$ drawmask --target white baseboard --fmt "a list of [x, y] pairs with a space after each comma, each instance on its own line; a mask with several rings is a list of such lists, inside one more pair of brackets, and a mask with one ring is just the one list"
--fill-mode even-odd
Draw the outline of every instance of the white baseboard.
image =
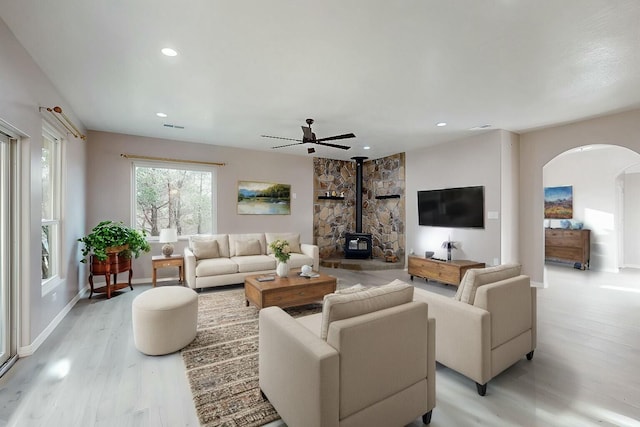
[[[35, 352], [49, 336], [77, 303], [85, 294], [89, 293], [89, 284], [86, 284], [84, 288], [65, 306], [45, 329], [38, 336], [31, 344], [24, 346], [18, 347], [17, 351], [19, 357], [26, 357], [34, 354]], [[133, 279], [131, 284], [145, 284], [151, 282], [151, 278], [141, 278], [137, 279]], [[178, 277], [172, 278], [168, 278], [157, 279], [157, 282], [173, 281], [178, 280]]]
[[32, 343], [26, 346], [17, 347], [18, 357], [25, 357], [34, 354], [35, 352], [49, 336], [71, 310], [84, 294], [88, 293], [88, 286], [87, 286], [79, 292], [58, 314], [52, 321], [36, 338]]
[[624, 268], [629, 268], [640, 269], [640, 265], [632, 264], [625, 264], [625, 265], [621, 267]]

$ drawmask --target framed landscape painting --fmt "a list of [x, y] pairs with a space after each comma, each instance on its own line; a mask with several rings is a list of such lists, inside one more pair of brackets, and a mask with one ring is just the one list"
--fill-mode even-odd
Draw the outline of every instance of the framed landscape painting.
[[573, 218], [573, 197], [572, 186], [560, 186], [556, 187], [544, 187], [544, 219], [569, 219]]
[[247, 181], [238, 181], [237, 204], [237, 213], [251, 215], [289, 215], [291, 212], [290, 202], [291, 186], [287, 184]]

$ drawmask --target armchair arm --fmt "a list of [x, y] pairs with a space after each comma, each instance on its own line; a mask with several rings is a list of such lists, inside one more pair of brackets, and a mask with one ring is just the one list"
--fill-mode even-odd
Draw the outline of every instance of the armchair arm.
[[339, 355], [335, 349], [303, 326], [279, 307], [270, 307], [261, 310], [259, 314], [259, 384], [261, 389], [288, 425], [302, 425], [316, 427], [337, 427], [339, 420]]
[[536, 313], [535, 288], [531, 288], [529, 277], [522, 275], [479, 287], [476, 294], [474, 305], [490, 312], [491, 316], [492, 342], [490, 347], [495, 348], [501, 345], [528, 330], [532, 332], [531, 347], [528, 351], [535, 349], [536, 331]]
[[189, 247], [185, 247], [184, 252], [184, 272], [185, 280], [188, 286], [193, 289], [196, 289], [196, 277], [195, 273], [196, 265], [196, 260], [195, 256]]
[[301, 243], [300, 246], [302, 253], [308, 256], [313, 258], [313, 267], [314, 272], [319, 270], [319, 249], [317, 245], [307, 244]]
[[428, 390], [427, 405], [427, 409], [430, 410], [434, 408], [436, 404], [436, 349], [435, 351], [436, 343], [436, 321], [433, 317], [429, 317], [428, 322], [428, 340], [427, 373], [427, 384]]
[[429, 309], [429, 317], [436, 319], [437, 326], [436, 335], [436, 360], [481, 384], [485, 384], [491, 377], [491, 316], [489, 312], [474, 306], [454, 300], [448, 297], [419, 289], [414, 289], [414, 300], [427, 302]]

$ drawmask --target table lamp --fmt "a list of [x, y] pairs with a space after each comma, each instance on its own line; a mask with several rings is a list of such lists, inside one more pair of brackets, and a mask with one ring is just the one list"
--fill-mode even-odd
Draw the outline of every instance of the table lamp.
[[174, 249], [172, 243], [177, 242], [178, 238], [177, 233], [177, 229], [170, 228], [160, 229], [159, 242], [162, 243], [166, 243], [162, 247], [162, 252], [164, 256], [168, 257], [172, 255]]

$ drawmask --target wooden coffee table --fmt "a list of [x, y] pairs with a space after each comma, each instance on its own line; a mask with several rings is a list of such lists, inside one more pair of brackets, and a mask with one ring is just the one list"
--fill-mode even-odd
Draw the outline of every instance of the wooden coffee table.
[[267, 281], [261, 282], [256, 279], [265, 275], [246, 276], [244, 284], [246, 303], [248, 307], [250, 302], [260, 309], [271, 306], [278, 306], [282, 308], [303, 305], [318, 301], [323, 299], [324, 295], [335, 292], [337, 284], [337, 278], [320, 273], [319, 277], [309, 278], [299, 276], [299, 272], [292, 270], [287, 278], [283, 278], [274, 274], [275, 278], [273, 281]]

